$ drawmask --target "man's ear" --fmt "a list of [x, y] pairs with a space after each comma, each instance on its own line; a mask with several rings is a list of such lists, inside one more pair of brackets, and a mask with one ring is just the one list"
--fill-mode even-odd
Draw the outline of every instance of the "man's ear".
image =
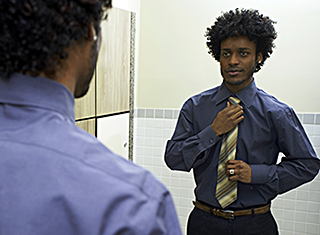
[[256, 62], [258, 63], [261, 63], [263, 59], [262, 51], [261, 53], [260, 51], [257, 55], [256, 60], [257, 58]]
[[96, 31], [93, 25], [91, 25], [91, 26], [87, 28], [88, 34], [87, 40], [88, 39], [90, 41], [94, 40], [95, 42], [98, 38], [98, 36]]

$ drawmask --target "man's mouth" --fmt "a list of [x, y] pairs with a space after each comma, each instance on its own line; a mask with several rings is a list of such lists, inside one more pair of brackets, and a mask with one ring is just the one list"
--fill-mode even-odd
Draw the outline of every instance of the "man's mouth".
[[229, 69], [225, 71], [231, 76], [235, 76], [242, 72], [244, 70], [240, 69]]

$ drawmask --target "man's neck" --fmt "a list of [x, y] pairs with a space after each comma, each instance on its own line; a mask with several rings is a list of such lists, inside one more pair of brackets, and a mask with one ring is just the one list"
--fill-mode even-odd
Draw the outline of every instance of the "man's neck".
[[237, 93], [252, 83], [253, 79], [253, 77], [251, 77], [251, 78], [247, 80], [247, 81], [240, 84], [235, 85], [227, 83], [226, 81], [223, 81], [226, 86], [231, 93], [235, 94]]

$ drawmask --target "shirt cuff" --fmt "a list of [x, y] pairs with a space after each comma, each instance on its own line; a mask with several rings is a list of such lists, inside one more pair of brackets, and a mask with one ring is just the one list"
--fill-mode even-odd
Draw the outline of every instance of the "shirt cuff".
[[215, 144], [221, 137], [216, 136], [215, 132], [212, 130], [211, 126], [208, 126], [199, 133], [198, 132], [198, 137], [203, 148], [206, 149], [207, 149]]
[[251, 169], [251, 184], [265, 184], [267, 181], [269, 169], [269, 167], [268, 165], [264, 165], [261, 164], [257, 165], [250, 165]]

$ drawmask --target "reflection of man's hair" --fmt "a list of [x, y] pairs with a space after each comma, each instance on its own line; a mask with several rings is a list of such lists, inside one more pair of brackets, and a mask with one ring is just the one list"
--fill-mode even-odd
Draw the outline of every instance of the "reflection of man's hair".
[[255, 42], [256, 46], [256, 53], [262, 52], [263, 60], [257, 64], [255, 72], [259, 71], [263, 65], [265, 60], [271, 55], [273, 51], [274, 45], [273, 41], [277, 36], [273, 24], [276, 23], [268, 17], [262, 15], [256, 10], [244, 10], [246, 9], [239, 10], [238, 8], [234, 11], [230, 11], [225, 13], [217, 18], [215, 24], [208, 28], [205, 35], [207, 38], [207, 46], [209, 49], [209, 53], [218, 61], [220, 61], [220, 54], [221, 50], [220, 46], [221, 42], [228, 37], [239, 36], [247, 36], [250, 40]]
[[90, 25], [93, 25], [98, 33], [99, 29], [99, 24], [103, 16], [104, 9], [111, 8], [111, 0], [56, 0], [52, 1], [44, 0], [0, 0], [0, 76], [7, 78], [13, 73], [17, 72], [24, 73], [29, 73], [35, 76], [44, 71], [54, 75], [55, 68], [61, 60], [69, 57], [64, 49], [70, 45], [73, 41], [82, 42], [87, 36]]

